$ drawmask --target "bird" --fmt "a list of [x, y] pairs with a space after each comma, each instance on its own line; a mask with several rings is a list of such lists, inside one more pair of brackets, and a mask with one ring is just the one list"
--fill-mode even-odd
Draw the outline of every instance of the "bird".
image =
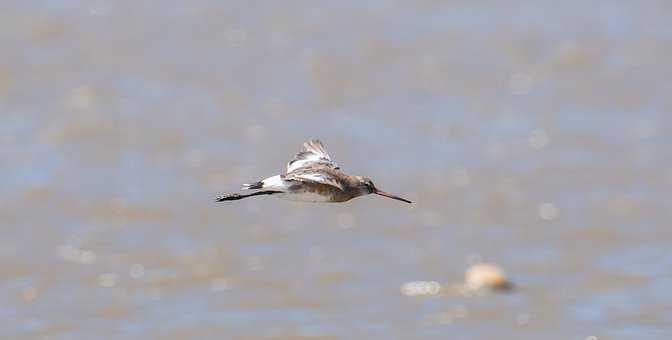
[[243, 184], [242, 189], [251, 193], [233, 193], [216, 196], [215, 202], [239, 200], [250, 197], [265, 195], [273, 195], [290, 201], [336, 203], [345, 202], [357, 197], [372, 194], [378, 195], [408, 203], [413, 203], [406, 199], [378, 189], [370, 178], [361, 176], [352, 176], [343, 172], [333, 160], [320, 140], [313, 139], [303, 143], [303, 148], [287, 165], [285, 173], [269, 177], [250, 184]]

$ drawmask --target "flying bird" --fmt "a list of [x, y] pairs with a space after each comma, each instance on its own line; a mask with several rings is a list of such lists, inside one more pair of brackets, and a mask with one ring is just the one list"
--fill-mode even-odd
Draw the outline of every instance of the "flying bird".
[[348, 175], [341, 171], [339, 166], [333, 161], [320, 140], [314, 139], [303, 144], [303, 149], [289, 162], [285, 173], [273, 176], [251, 184], [244, 184], [241, 190], [252, 191], [248, 193], [236, 193], [220, 195], [216, 198], [216, 202], [239, 200], [244, 198], [262, 195], [275, 195], [288, 200], [308, 202], [344, 202], [360, 196], [375, 194], [412, 204], [411, 201], [377, 189], [372, 180], [366, 177]]

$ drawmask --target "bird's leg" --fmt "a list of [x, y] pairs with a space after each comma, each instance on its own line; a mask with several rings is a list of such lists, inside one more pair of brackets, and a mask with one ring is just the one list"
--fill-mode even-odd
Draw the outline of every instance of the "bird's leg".
[[215, 201], [218, 202], [235, 200], [239, 200], [245, 198], [253, 196], [262, 195], [270, 195], [278, 193], [283, 193], [280, 191], [275, 191], [269, 190], [267, 191], [262, 191], [256, 192], [249, 194], [241, 194], [237, 193], [227, 194], [221, 195], [216, 197]]

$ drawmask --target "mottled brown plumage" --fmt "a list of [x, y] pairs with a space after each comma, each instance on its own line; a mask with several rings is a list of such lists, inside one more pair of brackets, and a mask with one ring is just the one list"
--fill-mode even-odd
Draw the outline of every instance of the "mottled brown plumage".
[[218, 196], [216, 200], [221, 201], [235, 200], [258, 195], [271, 195], [276, 194], [286, 199], [291, 200], [314, 202], [344, 202], [354, 198], [372, 193], [410, 203], [412, 201], [378, 190], [370, 179], [365, 177], [348, 175], [341, 171], [339, 166], [333, 162], [320, 140], [312, 140], [305, 143], [303, 150], [298, 153], [293, 160], [288, 163], [286, 173], [270, 177], [256, 183], [243, 185], [243, 189], [252, 190], [261, 190], [248, 194], [231, 194]]

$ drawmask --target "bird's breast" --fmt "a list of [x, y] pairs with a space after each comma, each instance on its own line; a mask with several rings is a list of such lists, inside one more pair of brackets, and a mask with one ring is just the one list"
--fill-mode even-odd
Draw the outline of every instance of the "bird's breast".
[[283, 194], [280, 194], [281, 198], [288, 200], [306, 202], [342, 202], [347, 201], [352, 198], [351, 196], [337, 188], [329, 185], [315, 184], [304, 184], [291, 188]]
[[285, 193], [279, 194], [280, 198], [291, 201], [308, 202], [334, 202], [331, 197], [312, 192], [301, 192], [299, 193]]

